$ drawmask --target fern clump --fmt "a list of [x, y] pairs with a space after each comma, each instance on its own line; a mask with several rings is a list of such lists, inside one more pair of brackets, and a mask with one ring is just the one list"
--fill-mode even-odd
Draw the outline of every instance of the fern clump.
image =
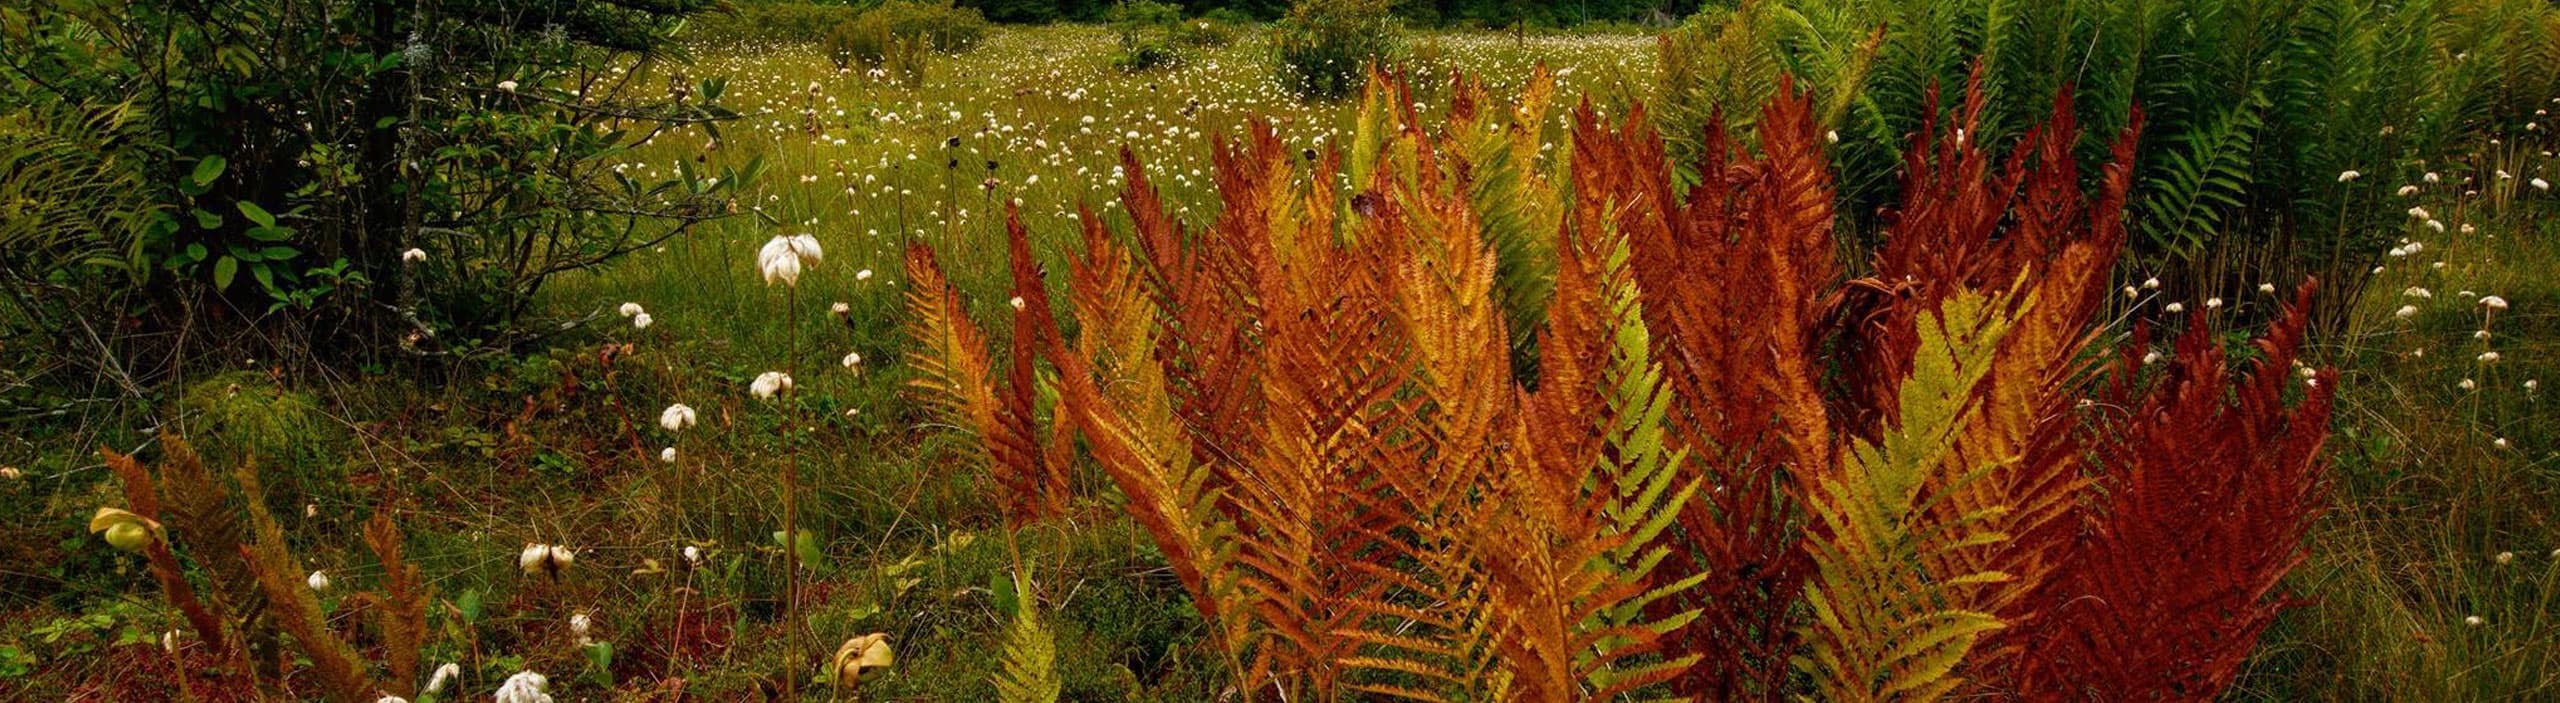
[[[1547, 86], [1536, 80], [1518, 109], [1499, 110], [1462, 78], [1446, 123], [1426, 122], [1395, 78], [1373, 73], [1353, 137], [1340, 150], [1300, 159], [1263, 123], [1212, 148], [1222, 213], [1199, 229], [1173, 218], [1136, 154], [1122, 151], [1129, 231], [1114, 234], [1088, 211], [1065, 290], [1077, 333], [1070, 339], [1023, 223], [1009, 211], [1013, 353], [1003, 380], [929, 247], [907, 254], [924, 394], [982, 441], [1018, 523], [1074, 509], [1069, 465], [1097, 464], [1183, 585], [1242, 690], [1279, 699], [1598, 700], [1664, 693], [1712, 699], [1926, 700], [2007, 692], [2111, 698], [2227, 686], [2229, 676], [2143, 663], [2095, 686], [2052, 678], [2101, 658], [2177, 641], [2224, 658], [2246, 652], [2310, 513], [2326, 392], [2288, 394], [2283, 373], [2241, 374], [2239, 403], [2220, 401], [2234, 381], [2212, 351], [2182, 344], [2161, 382], [2142, 367], [2091, 368], [2092, 326], [2125, 243], [2135, 129], [2122, 131], [2091, 195], [2082, 191], [2070, 94], [2002, 160], [1976, 140], [1989, 101], [1978, 83], [1946, 121], [1919, 124], [1880, 246], [1861, 267], [1841, 260], [1822, 99], [1785, 81], [1754, 116], [1754, 147], [1710, 129], [1685, 187], [1641, 107], [1614, 126], [1578, 108], [1564, 157], [1537, 157]], [[2178, 457], [2203, 467], [2246, 461], [2259, 472], [2223, 493], [2159, 494]], [[2225, 546], [2155, 573], [2142, 560], [2172, 535], [2208, 536]], [[2164, 604], [2207, 598], [2226, 608], [2208, 616], [2115, 609], [2104, 598], [2131, 592]], [[2163, 432], [2193, 433], [2203, 455], [2123, 456], [2126, 438], [2168, 442]], [[2294, 314], [2267, 344], [2286, 363], [2304, 318]], [[2285, 445], [2251, 444], [2280, 428]]]

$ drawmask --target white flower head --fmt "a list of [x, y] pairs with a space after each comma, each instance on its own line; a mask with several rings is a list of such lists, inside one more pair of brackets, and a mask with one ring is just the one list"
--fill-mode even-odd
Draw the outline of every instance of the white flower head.
[[419, 263], [424, 262], [427, 258], [427, 254], [423, 249], [417, 248], [410, 248], [401, 253], [401, 257], [404, 262], [409, 263]]
[[644, 307], [635, 302], [625, 302], [618, 307], [618, 311], [621, 316], [628, 318], [641, 314], [645, 312]]
[[448, 662], [439, 667], [434, 671], [425, 687], [421, 689], [422, 694], [438, 694], [453, 680], [461, 674], [457, 663]]
[[2395, 317], [2402, 319], [2408, 319], [2413, 317], [2420, 311], [2415, 305], [2405, 305], [2394, 312]]
[[648, 313], [642, 312], [632, 316], [632, 325], [634, 329], [644, 330], [653, 324], [653, 317]]
[[697, 415], [695, 411], [687, 405], [680, 403], [669, 405], [663, 410], [659, 419], [659, 425], [669, 431], [677, 431], [696, 425]]
[[2216, 297], [2205, 300], [2205, 308], [2212, 309], [2217, 309], [2224, 304], [2223, 298]]
[[2340, 173], [2337, 181], [2343, 183], [2352, 181], [2360, 178], [2362, 174], [2358, 171], [2354, 170], [2347, 170]]
[[505, 92], [512, 93], [516, 91], [519, 85], [515, 80], [503, 80], [495, 85], [500, 91]]
[[842, 358], [841, 363], [845, 368], [850, 369], [856, 368], [862, 363], [862, 356], [857, 352], [850, 352]]
[[2172, 302], [2167, 304], [2165, 308], [2167, 312], [2175, 314], [2184, 312], [2185, 306], [2180, 302]]
[[521, 552], [519, 558], [519, 568], [528, 575], [544, 574], [557, 579], [574, 565], [575, 557], [574, 551], [564, 546], [535, 543], [526, 546]]
[[703, 554], [699, 547], [691, 545], [687, 545], [682, 549], [681, 553], [685, 560], [689, 563], [697, 566], [703, 563]]
[[2498, 351], [2486, 351], [2478, 355], [2477, 359], [2480, 363], [2487, 364], [2495, 363], [2501, 360], [2502, 356]]
[[306, 577], [306, 584], [314, 591], [326, 591], [331, 586], [331, 581], [324, 571], [315, 570]]
[[2262, 283], [2258, 285], [2258, 291], [2263, 294], [2273, 295], [2278, 291], [2272, 283]]
[[2146, 290], [2157, 290], [2161, 284], [2157, 277], [2147, 278], [2140, 286]]
[[2529, 184], [2538, 190], [2547, 191], [2551, 190], [2551, 185], [2547, 180], [2538, 177], [2530, 180]]
[[2508, 307], [2508, 302], [2499, 296], [2492, 295], [2481, 297], [2478, 302], [2479, 305], [2488, 310], [2506, 310]]
[[836, 302], [830, 305], [830, 314], [837, 317], [844, 317], [850, 314], [851, 310], [850, 305], [845, 302]]
[[780, 393], [786, 392], [792, 389], [793, 382], [790, 376], [778, 371], [767, 371], [755, 378], [751, 384], [751, 393], [756, 397], [762, 399], [769, 399]]
[[2419, 192], [2418, 186], [2414, 185], [2404, 185], [2396, 191], [2397, 195], [2404, 197], [2413, 196]]
[[553, 703], [553, 698], [545, 692], [547, 685], [547, 678], [537, 672], [523, 671], [509, 677], [495, 694], [493, 703]]
[[668, 446], [663, 448], [659, 454], [660, 460], [664, 463], [674, 464], [678, 457], [678, 453], [676, 448], [672, 446]]
[[815, 267], [822, 259], [823, 253], [818, 241], [810, 234], [777, 235], [760, 249], [757, 258], [757, 268], [768, 285], [778, 282], [794, 286], [803, 269]]
[[873, 277], [874, 273], [871, 269], [866, 268], [856, 272], [855, 277], [856, 281], [866, 281]]

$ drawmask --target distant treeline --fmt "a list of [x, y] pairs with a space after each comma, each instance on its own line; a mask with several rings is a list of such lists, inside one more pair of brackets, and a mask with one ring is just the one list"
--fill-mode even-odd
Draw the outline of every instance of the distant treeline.
[[[1401, 0], [1396, 7], [1397, 13], [1413, 23], [1433, 26], [1468, 24], [1503, 28], [1515, 24], [1552, 27], [1594, 22], [1674, 22], [1695, 12], [1706, 0]], [[977, 8], [991, 21], [1011, 23], [1033, 23], [1104, 20], [1118, 0], [956, 0], [957, 6]], [[1179, 2], [1187, 15], [1234, 14], [1261, 20], [1277, 19], [1287, 12], [1289, 0], [1185, 0]], [[845, 4], [860, 6], [870, 4], [864, 0], [851, 0]]]

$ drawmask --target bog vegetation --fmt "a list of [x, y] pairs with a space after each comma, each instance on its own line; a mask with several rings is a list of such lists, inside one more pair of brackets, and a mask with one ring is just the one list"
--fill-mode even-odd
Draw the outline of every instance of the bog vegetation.
[[2529, 0], [2187, 0], [2029, 3], [1887, 2], [1154, 2], [558, 3], [98, 0], [0, 9], [0, 699], [393, 701], [712, 700], [2537, 700], [2560, 678], [2560, 541], [2551, 521], [2560, 433], [2539, 393], [2560, 344], [2560, 221], [2549, 111], [2560, 102], [2560, 10]]

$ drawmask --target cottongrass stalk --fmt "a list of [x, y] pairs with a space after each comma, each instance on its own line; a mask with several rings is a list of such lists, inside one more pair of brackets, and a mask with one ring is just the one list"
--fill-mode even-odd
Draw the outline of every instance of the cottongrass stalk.
[[814, 236], [804, 235], [778, 235], [758, 253], [757, 266], [767, 285], [781, 283], [785, 290], [786, 356], [782, 380], [770, 394], [781, 407], [782, 416], [778, 431], [783, 462], [781, 474], [783, 510], [782, 541], [785, 584], [780, 617], [787, 632], [783, 665], [782, 695], [785, 700], [797, 700], [798, 669], [804, 649], [802, 632], [796, 616], [799, 591], [799, 558], [797, 552], [801, 537], [797, 529], [799, 489], [795, 454], [791, 447], [793, 425], [800, 421], [797, 404], [787, 398], [797, 363], [797, 280], [804, 269], [819, 264], [823, 254]]

